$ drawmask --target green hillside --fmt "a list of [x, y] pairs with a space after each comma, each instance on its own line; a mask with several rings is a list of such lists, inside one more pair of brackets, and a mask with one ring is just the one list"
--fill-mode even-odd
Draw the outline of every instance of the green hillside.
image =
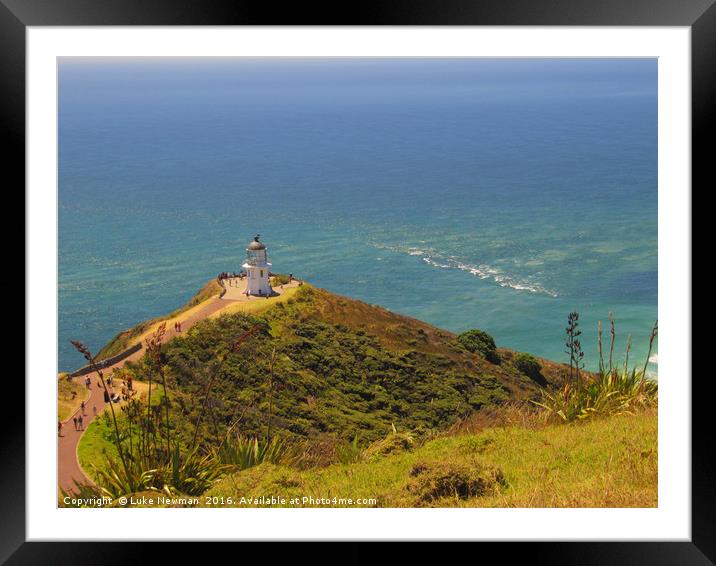
[[[559, 381], [563, 367], [543, 361], [543, 374], [536, 380], [513, 366], [513, 353], [502, 349], [497, 364], [467, 350], [451, 333], [407, 317], [305, 285], [286, 304], [278, 304], [257, 317], [239, 313], [201, 321], [182, 338], [170, 341], [164, 348], [164, 357], [172, 385], [172, 402], [180, 409], [179, 432], [193, 434], [193, 423], [201, 420], [199, 435], [208, 445], [221, 439], [229, 426], [247, 436], [265, 437], [270, 434], [288, 437], [314, 438], [328, 435], [348, 441], [357, 435], [361, 444], [384, 437], [394, 426], [418, 434], [445, 428], [474, 411], [509, 400], [533, 397], [540, 388], [538, 381]], [[256, 332], [218, 368], [217, 360], [244, 333], [257, 326]], [[142, 366], [134, 368], [142, 378]]]
[[162, 493], [199, 499], [171, 505], [266, 505], [253, 497], [280, 495], [279, 506], [355, 506], [345, 498], [360, 499], [360, 506], [397, 506], [649, 507], [657, 505], [657, 384], [638, 370], [610, 364], [597, 374], [568, 375], [570, 367], [497, 347], [490, 336], [476, 328], [459, 336], [396, 313], [303, 284], [281, 301], [256, 303], [261, 309], [212, 315], [164, 344], [157, 338], [139, 361], [125, 364], [122, 379], [131, 372], [143, 392], [116, 412], [116, 423], [108, 411], [93, 421], [77, 447], [80, 464], [98, 485], [81, 488], [86, 494]]

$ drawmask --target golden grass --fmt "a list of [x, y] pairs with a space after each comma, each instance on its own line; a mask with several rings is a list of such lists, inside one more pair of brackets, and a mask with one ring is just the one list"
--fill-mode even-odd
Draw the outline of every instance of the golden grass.
[[273, 495], [289, 498], [307, 496], [330, 498], [376, 498], [378, 507], [410, 507], [423, 504], [410, 489], [416, 466], [443, 466], [443, 477], [453, 465], [457, 476], [465, 466], [480, 465], [500, 472], [506, 482], [478, 496], [442, 496], [429, 503], [433, 507], [656, 507], [658, 503], [657, 413], [654, 409], [634, 415], [622, 415], [575, 424], [547, 426], [533, 430], [514, 426], [487, 429], [477, 434], [463, 434], [435, 439], [414, 450], [389, 456], [374, 462], [364, 462], [303, 471], [265, 464], [227, 477], [216, 484], [206, 495], [240, 498]]
[[[82, 401], [87, 401], [90, 396], [90, 392], [81, 381], [84, 377], [68, 382], [66, 378], [66, 374], [61, 374], [58, 380], [58, 419], [64, 422], [79, 410]], [[73, 399], [73, 392], [75, 395]]]
[[267, 299], [259, 299], [244, 301], [227, 302], [227, 306], [211, 314], [208, 318], [216, 318], [223, 315], [241, 312], [241, 313], [254, 314], [264, 311], [279, 303], [285, 303], [294, 296], [300, 287], [296, 286], [287, 288], [278, 296]]

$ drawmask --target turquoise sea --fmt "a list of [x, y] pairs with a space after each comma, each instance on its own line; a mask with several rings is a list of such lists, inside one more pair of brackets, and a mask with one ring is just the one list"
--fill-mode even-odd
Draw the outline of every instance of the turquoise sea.
[[96, 350], [120, 330], [179, 307], [219, 271], [239, 271], [247, 241], [260, 232], [277, 272], [291, 272], [321, 287], [410, 315], [453, 331], [482, 327], [501, 345], [565, 361], [563, 340], [568, 312], [580, 312], [587, 365], [596, 366], [596, 326], [613, 310], [617, 323], [617, 352], [622, 352], [628, 333], [633, 339], [632, 359], [643, 360], [657, 312], [657, 59], [86, 59], [64, 58], [59, 64], [59, 369], [68, 371], [83, 364], [68, 342], [78, 338]]

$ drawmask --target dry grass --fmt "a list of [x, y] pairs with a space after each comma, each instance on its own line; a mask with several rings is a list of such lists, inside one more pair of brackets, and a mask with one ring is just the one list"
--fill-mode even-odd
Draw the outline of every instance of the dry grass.
[[[547, 425], [532, 429], [512, 426], [485, 429], [477, 434], [460, 434], [435, 439], [418, 448], [372, 461], [333, 465], [326, 468], [298, 471], [278, 466], [261, 466], [229, 476], [214, 486], [207, 494], [235, 498], [268, 495], [299, 497], [377, 498], [379, 507], [411, 507], [417, 504], [444, 507], [656, 507], [658, 502], [657, 410], [646, 410], [634, 415], [620, 415], [565, 425]], [[416, 467], [430, 471], [425, 482], [416, 485]], [[290, 485], [278, 480], [290, 471], [293, 479]], [[426, 492], [427, 499], [416, 495]]]
[[496, 428], [517, 427], [532, 430], [544, 427], [546, 423], [543, 412], [531, 403], [518, 401], [505, 403], [501, 405], [484, 407], [480, 411], [474, 412], [451, 427], [443, 436], [453, 436], [463, 434], [476, 434], [490, 428]]
[[372, 305], [324, 291], [316, 288], [318, 310], [312, 315], [324, 322], [356, 328], [377, 336], [384, 347], [394, 350], [416, 350], [421, 352], [443, 354], [460, 362], [460, 356], [456, 355], [451, 344], [455, 337], [453, 333], [437, 328], [419, 320], [392, 312], [377, 305]]
[[301, 287], [288, 287], [278, 296], [267, 299], [260, 298], [244, 301], [227, 302], [227, 306], [211, 314], [209, 318], [216, 318], [223, 315], [238, 313], [255, 314], [266, 310], [280, 303], [286, 303], [292, 298]]
[[61, 374], [58, 380], [58, 419], [64, 422], [80, 409], [81, 402], [89, 400], [90, 395], [90, 391], [86, 389], [80, 378], [68, 382], [65, 374]]

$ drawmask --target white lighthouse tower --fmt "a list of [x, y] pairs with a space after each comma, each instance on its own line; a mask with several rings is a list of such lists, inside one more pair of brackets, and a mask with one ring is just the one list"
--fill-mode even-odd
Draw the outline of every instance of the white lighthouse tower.
[[269, 282], [269, 270], [272, 264], [268, 262], [267, 255], [267, 249], [264, 243], [259, 241], [260, 236], [257, 234], [246, 249], [246, 261], [242, 266], [246, 271], [246, 288], [244, 292], [248, 295], [264, 296], [271, 295], [273, 292]]

